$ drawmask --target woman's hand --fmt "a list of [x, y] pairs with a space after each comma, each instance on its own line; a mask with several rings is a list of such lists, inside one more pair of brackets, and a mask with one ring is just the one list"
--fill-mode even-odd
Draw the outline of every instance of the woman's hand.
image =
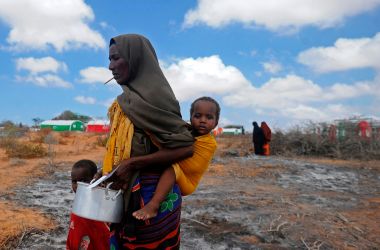
[[131, 159], [126, 159], [121, 161], [118, 166], [116, 171], [115, 172], [109, 180], [109, 181], [113, 181], [115, 183], [111, 187], [115, 189], [119, 189], [121, 188], [125, 191], [128, 187], [130, 179], [135, 171], [136, 171], [134, 159], [130, 158]]
[[95, 181], [99, 179], [101, 176], [102, 178], [103, 172], [102, 174], [102, 169], [101, 169], [94, 175], [93, 180]]

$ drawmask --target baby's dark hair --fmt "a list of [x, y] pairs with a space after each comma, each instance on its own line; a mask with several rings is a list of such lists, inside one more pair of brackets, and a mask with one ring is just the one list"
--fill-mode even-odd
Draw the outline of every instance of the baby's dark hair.
[[205, 96], [198, 98], [191, 104], [190, 113], [190, 117], [191, 117], [194, 111], [195, 107], [195, 103], [199, 101], [207, 101], [215, 104], [216, 108], [216, 123], [217, 125], [219, 120], [220, 114], [220, 107], [218, 103], [215, 99], [214, 99], [210, 97]]
[[86, 170], [86, 174], [87, 176], [92, 178], [97, 172], [97, 166], [93, 161], [85, 159], [83, 159], [78, 161], [73, 165], [72, 170], [77, 169], [84, 169]]

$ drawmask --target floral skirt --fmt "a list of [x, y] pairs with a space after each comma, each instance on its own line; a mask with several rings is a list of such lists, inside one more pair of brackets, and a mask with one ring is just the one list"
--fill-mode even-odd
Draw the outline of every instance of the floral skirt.
[[157, 216], [151, 219], [145, 221], [137, 220], [132, 216], [133, 212], [141, 208], [151, 200], [156, 189], [160, 176], [159, 174], [147, 174], [145, 173], [138, 176], [133, 185], [126, 215], [121, 224], [111, 224], [111, 250], [115, 249], [179, 249], [180, 243], [180, 220], [182, 199], [180, 190], [178, 185], [174, 185], [166, 200], [162, 202]]

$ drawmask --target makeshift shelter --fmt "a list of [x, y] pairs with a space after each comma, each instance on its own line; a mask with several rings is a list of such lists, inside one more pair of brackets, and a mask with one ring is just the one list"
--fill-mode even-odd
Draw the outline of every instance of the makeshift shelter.
[[370, 138], [371, 136], [372, 128], [368, 121], [363, 120], [358, 123], [358, 135], [363, 138]]
[[337, 132], [339, 141], [340, 140], [342, 140], [346, 135], [346, 131], [345, 124], [343, 122], [339, 122], [338, 125]]
[[332, 123], [329, 127], [328, 134], [328, 136], [331, 141], [335, 141], [336, 140], [337, 130], [336, 126], [333, 124]]
[[108, 133], [110, 130], [110, 124], [108, 120], [91, 120], [93, 121], [89, 121], [86, 126], [86, 132], [103, 133]]
[[85, 127], [83, 122], [78, 120], [46, 120], [41, 123], [40, 126], [41, 129], [48, 128], [52, 129], [54, 131], [84, 131]]
[[228, 125], [224, 127], [223, 128], [222, 133], [225, 134], [236, 135], [240, 135], [245, 133], [244, 128], [242, 125]]

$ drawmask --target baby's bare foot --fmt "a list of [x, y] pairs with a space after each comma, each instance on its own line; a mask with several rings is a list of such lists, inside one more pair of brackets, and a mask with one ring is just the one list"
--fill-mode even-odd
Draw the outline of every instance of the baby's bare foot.
[[132, 215], [137, 219], [142, 220], [146, 220], [154, 217], [157, 215], [159, 207], [159, 205], [156, 205], [151, 202], [149, 202], [149, 203], [139, 210], [135, 211]]

